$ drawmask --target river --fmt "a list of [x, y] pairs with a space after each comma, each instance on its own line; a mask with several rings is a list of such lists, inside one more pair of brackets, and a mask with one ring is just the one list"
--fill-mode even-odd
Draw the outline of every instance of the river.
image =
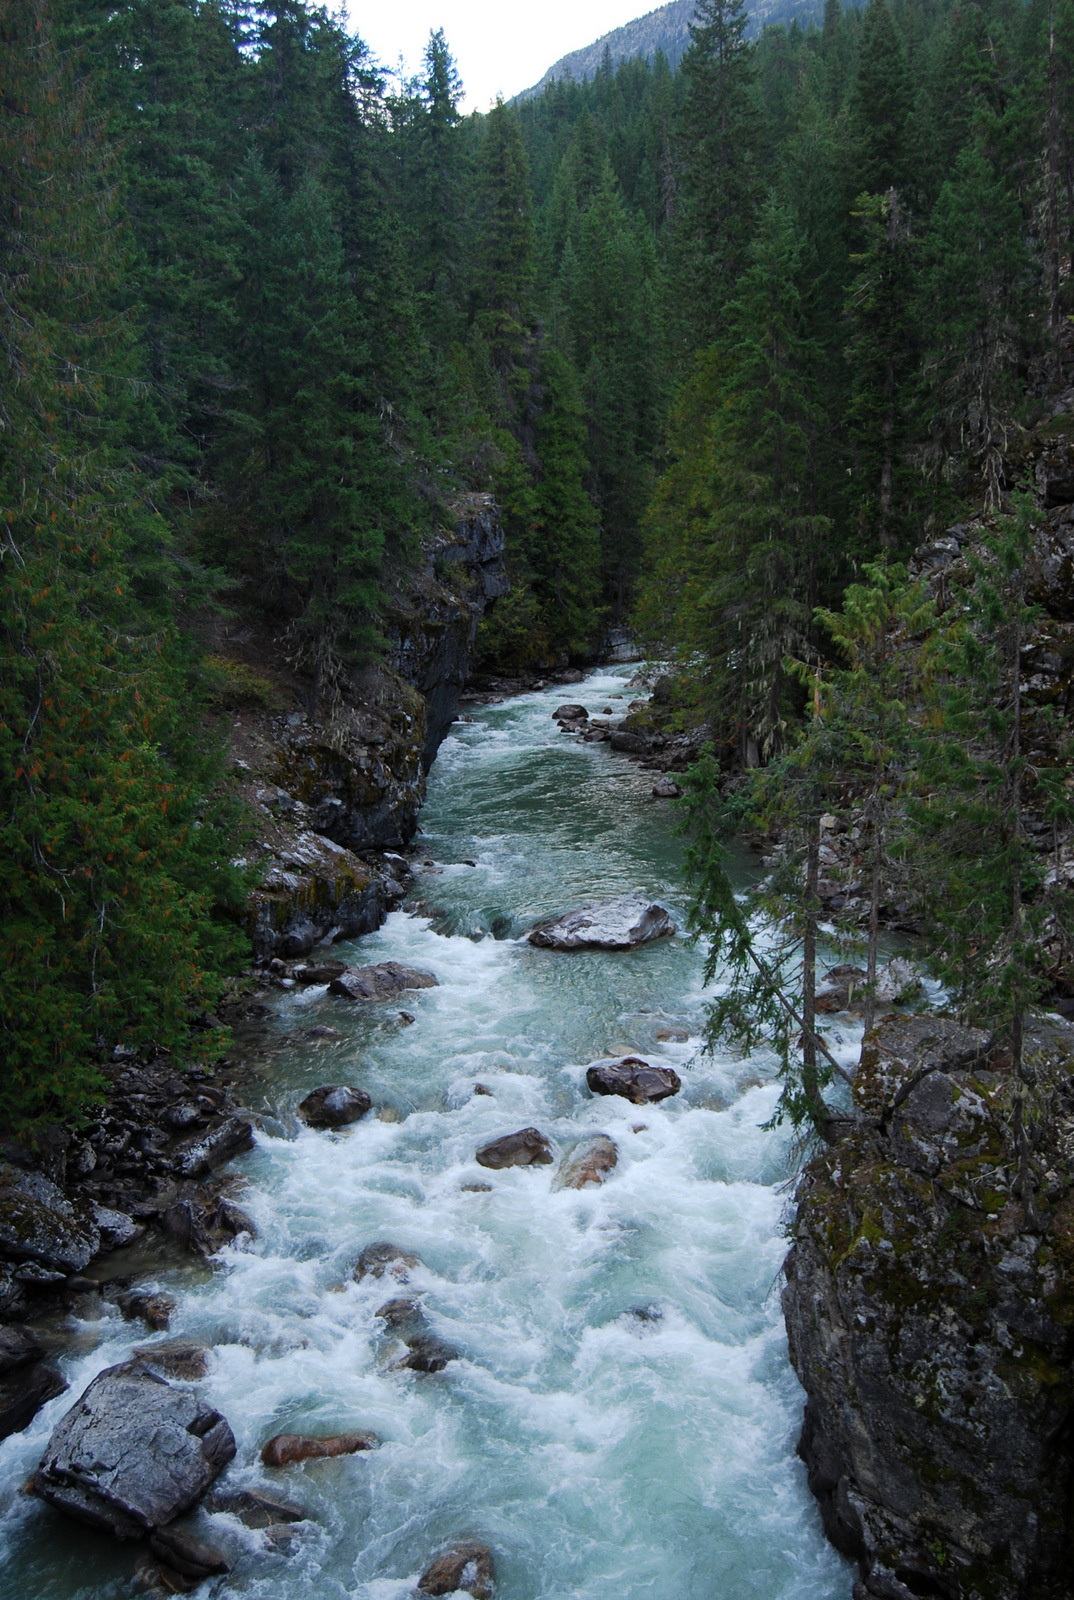
[[[652, 777], [603, 746], [560, 735], [550, 713], [565, 697], [622, 713], [630, 667], [597, 671], [578, 688], [541, 691], [479, 710], [453, 727], [432, 771], [418, 851], [421, 914], [394, 913], [379, 932], [334, 951], [357, 963], [394, 959], [435, 972], [440, 986], [365, 1009], [311, 990], [287, 993], [269, 1025], [275, 1046], [257, 1148], [237, 1165], [250, 1185], [238, 1199], [260, 1230], [250, 1247], [224, 1252], [217, 1271], [165, 1271], [159, 1282], [181, 1299], [171, 1331], [216, 1347], [205, 1394], [228, 1417], [239, 1445], [230, 1480], [285, 1496], [310, 1512], [288, 1556], [228, 1518], [202, 1518], [203, 1531], [241, 1555], [234, 1577], [219, 1588], [266, 1600], [403, 1600], [432, 1554], [459, 1537], [486, 1541], [496, 1553], [499, 1600], [848, 1600], [852, 1574], [826, 1543], [794, 1449], [803, 1397], [788, 1363], [778, 1295], [788, 1168], [786, 1136], [761, 1130], [777, 1098], [765, 1060], [697, 1058], [701, 955], [678, 936], [627, 954], [561, 954], [532, 948], [519, 938], [536, 917], [639, 886], [682, 915], [673, 804], [651, 799]], [[17, 1493], [56, 1421], [97, 1371], [123, 1358], [146, 1333], [120, 1321], [78, 1325], [64, 1363], [72, 1389], [0, 1448], [0, 1595], [10, 1600], [120, 1600], [131, 1593], [132, 1555]], [[422, 1295], [429, 1324], [460, 1356], [435, 1376], [394, 1370], [374, 1312], [399, 1287], [385, 1280], [352, 1281], [359, 1250], [388, 1239], [421, 1258], [405, 1292]], [[618, 1143], [619, 1164], [601, 1189], [553, 1190], [554, 1167], [485, 1172], [472, 1159], [480, 1144], [532, 1123], [563, 1153], [584, 1133], [604, 1131]], [[684, 1081], [677, 1098], [645, 1109], [587, 1093], [586, 1064], [630, 1051], [676, 1067]], [[258, 1449], [276, 1431], [328, 1433], [370, 1427], [384, 1442], [376, 1452], [273, 1471], [260, 1467]], [[293, 1109], [304, 1093], [324, 1082], [361, 1084], [377, 1109], [341, 1135], [301, 1128]], [[338, 1040], [307, 1037], [318, 1022], [340, 1030]]]

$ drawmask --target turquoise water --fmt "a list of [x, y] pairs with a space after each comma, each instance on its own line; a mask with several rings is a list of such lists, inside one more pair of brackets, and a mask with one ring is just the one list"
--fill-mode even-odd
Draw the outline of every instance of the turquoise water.
[[[803, 1397], [788, 1364], [778, 1298], [787, 1158], [784, 1137], [761, 1129], [777, 1098], [766, 1060], [697, 1059], [701, 957], [678, 936], [625, 955], [534, 950], [519, 938], [536, 917], [639, 886], [682, 915], [673, 806], [650, 798], [652, 778], [610, 750], [560, 735], [550, 713], [565, 698], [622, 712], [629, 667], [595, 673], [581, 686], [523, 696], [455, 725], [433, 769], [417, 855], [420, 914], [395, 913], [378, 933], [336, 951], [359, 963], [393, 958], [435, 972], [440, 987], [401, 995], [399, 1004], [357, 1008], [320, 990], [289, 992], [272, 1022], [276, 1046], [256, 1150], [235, 1165], [250, 1185], [239, 1201], [260, 1229], [253, 1245], [224, 1252], [211, 1279], [160, 1278], [181, 1299], [171, 1332], [211, 1341], [217, 1352], [204, 1392], [228, 1417], [239, 1444], [230, 1479], [301, 1503], [312, 1517], [287, 1557], [228, 1517], [199, 1515], [203, 1534], [232, 1551], [237, 1571], [218, 1591], [281, 1600], [402, 1600], [433, 1553], [455, 1538], [482, 1539], [496, 1551], [500, 1600], [847, 1600], [852, 1575], [826, 1543], [794, 1449]], [[134, 1557], [16, 1493], [71, 1396], [53, 1402], [26, 1433], [0, 1444], [0, 1594], [51, 1600], [130, 1595]], [[389, 1238], [421, 1258], [406, 1291], [422, 1295], [429, 1324], [460, 1356], [438, 1375], [394, 1371], [374, 1312], [400, 1288], [390, 1280], [353, 1282], [353, 1265], [364, 1244]], [[473, 1159], [483, 1142], [534, 1123], [563, 1155], [584, 1134], [602, 1131], [617, 1141], [619, 1164], [600, 1190], [554, 1191], [554, 1167], [486, 1173]], [[630, 1051], [679, 1070], [684, 1089], [676, 1099], [643, 1109], [587, 1093], [585, 1066]], [[262, 1441], [278, 1431], [330, 1432], [372, 1427], [384, 1444], [368, 1455], [269, 1471], [257, 1461]], [[363, 1085], [377, 1110], [341, 1135], [300, 1128], [293, 1106], [323, 1082]], [[130, 1324], [81, 1324], [66, 1366], [75, 1396], [96, 1372], [145, 1341]], [[340, 1030], [338, 1041], [304, 1037], [319, 1022]]]

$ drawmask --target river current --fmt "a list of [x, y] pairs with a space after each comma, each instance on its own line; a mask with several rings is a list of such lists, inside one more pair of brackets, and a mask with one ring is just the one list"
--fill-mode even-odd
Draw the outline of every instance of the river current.
[[[673, 805], [650, 797], [653, 778], [604, 746], [562, 736], [550, 714], [564, 698], [622, 713], [630, 668], [607, 668], [570, 690], [545, 690], [475, 711], [451, 730], [431, 774], [418, 851], [418, 913], [394, 913], [378, 933], [332, 951], [357, 964], [392, 959], [436, 973], [439, 988], [404, 993], [397, 1004], [356, 1007], [321, 990], [289, 991], [269, 1024], [274, 1046], [256, 1149], [235, 1165], [249, 1185], [237, 1199], [259, 1228], [255, 1242], [224, 1252], [214, 1273], [175, 1268], [158, 1281], [180, 1300], [169, 1335], [202, 1339], [216, 1350], [203, 1393], [228, 1417], [239, 1446], [228, 1479], [290, 1500], [309, 1510], [288, 1555], [228, 1517], [201, 1518], [204, 1533], [239, 1556], [235, 1575], [218, 1589], [267, 1600], [403, 1600], [437, 1549], [457, 1539], [480, 1539], [496, 1552], [499, 1600], [848, 1600], [852, 1575], [826, 1543], [794, 1449], [803, 1397], [788, 1362], [778, 1294], [789, 1161], [785, 1134], [761, 1130], [777, 1099], [766, 1060], [698, 1056], [702, 956], [679, 936], [626, 954], [558, 953], [532, 948], [521, 937], [536, 918], [639, 886], [683, 917]], [[131, 1593], [132, 1555], [18, 1493], [58, 1419], [97, 1372], [148, 1341], [144, 1331], [117, 1320], [77, 1325], [63, 1362], [71, 1389], [0, 1447], [0, 1598], [12, 1600], [122, 1600]], [[421, 1296], [430, 1326], [460, 1357], [435, 1376], [393, 1369], [375, 1311], [400, 1288], [393, 1280], [352, 1280], [361, 1248], [388, 1239], [421, 1258], [404, 1292]], [[484, 1172], [473, 1153], [491, 1138], [534, 1124], [563, 1152], [592, 1131], [615, 1139], [619, 1164], [600, 1189], [554, 1190], [554, 1166]], [[684, 1082], [677, 1098], [645, 1108], [588, 1094], [585, 1066], [629, 1052], [677, 1068]], [[384, 1441], [376, 1452], [271, 1471], [258, 1462], [259, 1446], [274, 1432], [329, 1433], [372, 1428]], [[375, 1111], [339, 1135], [302, 1128], [293, 1112], [299, 1098], [321, 1083], [355, 1083], [371, 1093]], [[310, 1039], [317, 1023], [339, 1030], [338, 1039]]]

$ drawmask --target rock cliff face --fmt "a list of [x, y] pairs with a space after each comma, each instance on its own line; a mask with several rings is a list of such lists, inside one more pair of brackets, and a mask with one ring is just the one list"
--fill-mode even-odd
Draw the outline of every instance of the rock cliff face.
[[401, 893], [402, 862], [383, 855], [404, 848], [413, 836], [425, 792], [426, 774], [451, 723], [471, 665], [477, 626], [488, 602], [507, 592], [503, 532], [492, 496], [471, 494], [453, 506], [454, 524], [427, 540], [419, 569], [398, 579], [384, 623], [390, 646], [387, 660], [353, 678], [346, 695], [318, 720], [302, 712], [247, 718], [235, 740], [235, 756], [269, 864], [261, 884], [249, 900], [249, 915], [256, 959], [303, 955], [324, 939], [355, 936], [376, 928]]
[[793, 1363], [809, 1396], [800, 1446], [831, 1542], [861, 1565], [856, 1600], [943, 1596], [953, 1600], [1056, 1600], [1071, 1593], [1074, 1252], [1074, 1028], [1042, 1023], [1032, 1031], [1027, 1057], [1037, 1076], [1020, 1109], [1026, 1137], [1017, 1138], [1019, 1089], [1005, 1058], [984, 1034], [932, 1016], [891, 1016], [867, 1038], [853, 1093], [861, 1121], [846, 1137], [811, 1161], [800, 1184], [794, 1244], [787, 1261], [784, 1305]]

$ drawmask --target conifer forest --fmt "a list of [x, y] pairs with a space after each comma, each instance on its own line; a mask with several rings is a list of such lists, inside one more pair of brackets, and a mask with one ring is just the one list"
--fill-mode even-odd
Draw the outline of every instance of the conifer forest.
[[[856, 1561], [855, 1597], [1062, 1600], [1074, 1592], [1070, 1523], [1074, 1286], [1074, 936], [1074, 0], [841, 0], [748, 38], [746, 0], [699, 0], [683, 61], [632, 59], [469, 113], [449, 37], [434, 31], [413, 79], [388, 72], [342, 18], [305, 0], [0, 0], [0, 1258], [0, 1319], [34, 1319], [34, 1272], [82, 1286], [86, 1260], [11, 1242], [7, 1205], [27, 1161], [54, 1186], [94, 1182], [93, 1204], [213, 1257], [247, 1227], [232, 1200], [186, 1190], [255, 1134], [217, 1155], [161, 1153], [165, 1137], [234, 1132], [228, 1090], [186, 1115], [188, 1073], [226, 1075], [238, 1032], [310, 983], [354, 1001], [353, 973], [376, 972], [374, 999], [417, 982], [332, 961], [327, 941], [372, 935], [404, 897], [442, 933], [521, 939], [522, 921], [451, 922], [410, 849], [432, 758], [458, 711], [599, 676], [597, 700], [556, 710], [561, 727], [656, 770], [673, 806], [685, 922], [707, 987], [694, 1048], [769, 1060], [774, 1094], [749, 1125], [781, 1130], [803, 1179], [784, 1292], [793, 1363], [810, 1399], [801, 1451], [829, 1540], [801, 1596], [848, 1597]], [[143, 1148], [150, 1179], [96, 1133], [137, 1070], [178, 1075], [178, 1101]], [[921, 1378], [946, 1305], [994, 1366]], [[847, 1347], [885, 1329], [891, 1403], [880, 1419]], [[149, 1519], [149, 1549], [189, 1590], [216, 1572]], [[1023, 1310], [996, 1329], [1000, 1238], [1020, 1240]], [[452, 1361], [392, 1300], [414, 1372]], [[565, 1575], [528, 1589], [508, 1568], [504, 1597], [611, 1594]], [[924, 1082], [951, 1085], [944, 1135], [910, 1115]], [[864, 1435], [918, 1487], [897, 1493], [854, 1454]], [[780, 1600], [784, 1577], [705, 1591], [714, 1600]], [[678, 1600], [703, 1594], [682, 1576], [615, 1592]], [[493, 1593], [482, 1554], [459, 1565], [473, 1596]], [[598, 674], [630, 655], [642, 700]], [[48, 1489], [59, 1429], [34, 1481]], [[919, 1154], [889, 1158], [889, 1134]]]

